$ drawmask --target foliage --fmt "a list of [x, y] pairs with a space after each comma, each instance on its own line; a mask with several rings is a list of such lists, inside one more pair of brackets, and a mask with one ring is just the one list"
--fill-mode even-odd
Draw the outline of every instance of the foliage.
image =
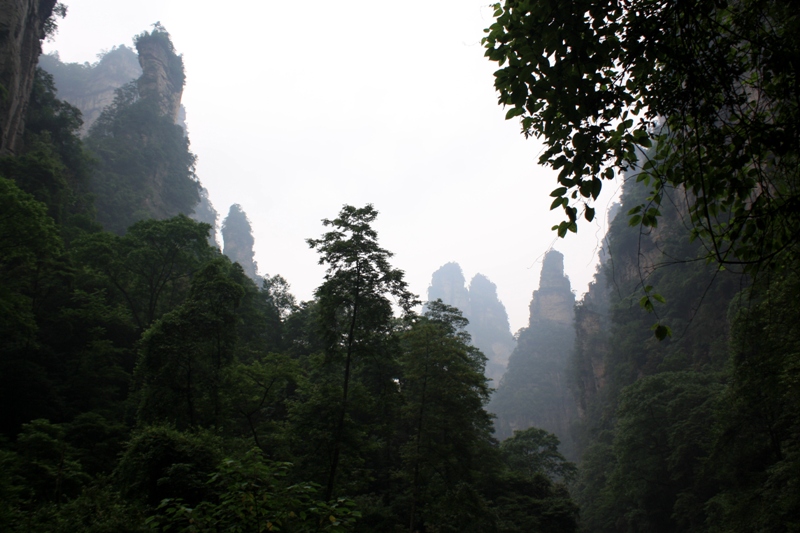
[[124, 496], [132, 500], [142, 502], [154, 508], [165, 498], [182, 498], [192, 506], [208, 498], [209, 492], [206, 482], [208, 476], [213, 473], [222, 456], [221, 438], [205, 431], [181, 432], [165, 426], [145, 426], [134, 432], [124, 451], [114, 472], [114, 477]]
[[[483, 407], [488, 401], [489, 391], [484, 373], [485, 355], [470, 345], [470, 338], [464, 329], [468, 323], [459, 310], [438, 301], [428, 302], [425, 315], [416, 320], [403, 335], [403, 352], [399, 362], [402, 377], [398, 384], [403, 402], [400, 414], [405, 441], [400, 451], [402, 469], [397, 474], [407, 488], [403, 498], [408, 500], [408, 522], [413, 527], [454, 527], [451, 521], [454, 501], [441, 508], [435, 503], [454, 498], [456, 493], [481, 499], [474, 489], [477, 473], [484, 469], [487, 451], [494, 442], [491, 436], [491, 419]], [[460, 485], [462, 493], [456, 490]]]
[[559, 441], [556, 436], [541, 429], [533, 427], [522, 431], [518, 430], [514, 432], [513, 436], [503, 441], [500, 445], [500, 450], [507, 465], [516, 473], [532, 477], [537, 473], [541, 473], [551, 478], [570, 482], [577, 476], [577, 469], [573, 463], [568, 462], [558, 450]]
[[554, 484], [548, 477], [541, 473], [537, 473], [531, 477], [508, 472], [496, 479], [490, 494], [496, 500], [496, 530], [501, 533], [542, 533], [553, 532], [574, 533], [578, 531], [578, 507], [572, 500], [566, 488], [560, 484]]
[[218, 429], [223, 422], [222, 393], [228, 387], [227, 370], [233, 363], [236, 338], [236, 319], [235, 310], [245, 290], [227, 275], [226, 268], [231, 265], [227, 260], [219, 259], [208, 263], [193, 277], [189, 296], [183, 304], [160, 319], [142, 336], [142, 355], [135, 373], [142, 386], [139, 419], [147, 423], [170, 423], [182, 429], [200, 426]]
[[195, 222], [182, 214], [171, 219], [162, 221], [150, 220], [140, 221], [129, 228], [126, 236], [120, 237], [107, 233], [99, 233], [88, 235], [75, 244], [77, 257], [101, 277], [97, 282], [109, 292], [118, 294], [125, 305], [137, 329], [142, 332], [168, 309], [172, 309], [186, 297], [191, 276], [214, 254], [207, 244], [208, 225]]
[[328, 362], [342, 367], [341, 400], [330, 398], [336, 404], [336, 421], [331, 439], [330, 465], [325, 500], [332, 498], [348, 413], [351, 376], [359, 363], [374, 378], [372, 392], [386, 391], [390, 386], [391, 374], [387, 373], [380, 356], [382, 340], [391, 330], [393, 312], [389, 298], [393, 297], [403, 311], [408, 312], [416, 302], [414, 296], [408, 291], [403, 272], [390, 266], [388, 259], [393, 255], [378, 245], [376, 232], [371, 226], [379, 213], [370, 205], [361, 208], [345, 205], [335, 220], [324, 219], [322, 225], [333, 228], [319, 239], [307, 239], [308, 245], [320, 253], [319, 263], [327, 266], [325, 280], [315, 293], [319, 303], [319, 320], [325, 342]]
[[207, 483], [215, 495], [192, 508], [179, 499], [164, 499], [158, 509], [159, 513], [147, 520], [151, 528], [164, 531], [169, 530], [191, 533], [224, 531], [253, 533], [270, 531], [343, 533], [351, 530], [360, 513], [352, 508], [356, 505], [349, 500], [342, 498], [332, 502], [324, 502], [316, 499], [317, 486], [310, 483], [291, 484], [286, 481], [291, 464], [274, 462], [263, 459], [259, 450], [255, 449], [248, 452], [241, 460], [224, 459]]
[[800, 502], [796, 488], [800, 464], [800, 398], [798, 390], [800, 371], [800, 338], [797, 296], [800, 291], [800, 278], [796, 265], [790, 265], [782, 275], [766, 277], [756, 284], [733, 310], [734, 327], [731, 342], [732, 355], [729, 364], [730, 380], [718, 404], [718, 436], [712, 455], [713, 464], [717, 467], [722, 489], [709, 502], [711, 531], [794, 531], [800, 523]]
[[47, 215], [45, 206], [23, 191], [10, 180], [0, 177], [0, 203], [2, 210], [0, 217], [0, 275], [4, 279], [0, 292], [0, 314], [3, 318], [0, 332], [6, 343], [16, 338], [21, 341], [35, 331], [31, 290], [35, 287], [36, 274], [54, 255], [58, 255], [63, 245], [53, 220]]
[[[629, 210], [630, 223], [654, 228], [672, 192], [682, 195], [693, 237], [701, 237], [707, 247], [706, 256], [719, 262], [753, 268], [765, 262], [778, 263], [781, 252], [798, 244], [798, 127], [797, 60], [800, 55], [797, 38], [798, 18], [791, 2], [752, 0], [698, 0], [683, 2], [633, 0], [625, 3], [578, 0], [566, 6], [543, 0], [509, 0], [495, 6], [495, 19], [483, 41], [487, 56], [502, 67], [495, 73], [500, 105], [510, 106], [506, 118], [520, 117], [524, 134], [542, 138], [546, 148], [539, 161], [559, 171], [552, 208], [563, 207], [567, 219], [556, 227], [560, 236], [577, 229], [578, 211], [590, 222], [595, 214], [592, 202], [598, 197], [604, 179], [613, 179], [616, 171], [636, 170], [639, 179], [653, 188], [646, 201]], [[657, 150], [648, 156], [643, 151], [654, 144]]]
[[46, 204], [49, 215], [64, 226], [62, 233], [74, 233], [69, 226], [77, 226], [86, 229], [90, 228], [91, 199], [87, 196], [91, 163], [78, 135], [82, 122], [80, 110], [56, 98], [56, 91], [52, 76], [41, 69], [37, 69], [26, 113], [26, 124], [23, 150], [15, 157], [8, 156], [0, 159], [0, 174], [15, 181], [20, 188], [33, 195], [37, 200]]
[[86, 142], [87, 146], [99, 160], [93, 177], [92, 190], [96, 197], [97, 218], [108, 231], [121, 235], [135, 222], [148, 218], [162, 219], [191, 213], [200, 200], [200, 185], [194, 172], [196, 159], [189, 149], [189, 142], [180, 126], [173, 123], [172, 118], [162, 115], [157, 101], [150, 98], [140, 98], [136, 84], [132, 82], [116, 91], [114, 102], [106, 108], [90, 129]]

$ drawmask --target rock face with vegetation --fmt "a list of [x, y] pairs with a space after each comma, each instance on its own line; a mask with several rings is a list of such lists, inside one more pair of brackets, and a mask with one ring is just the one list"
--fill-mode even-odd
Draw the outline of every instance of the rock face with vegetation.
[[51, 18], [57, 0], [1, 0], [0, 5], [0, 156], [17, 152], [22, 148], [25, 117], [30, 93], [33, 87], [37, 62], [41, 51], [41, 41], [49, 30], [54, 29], [54, 23]]
[[152, 32], [146, 32], [137, 37], [136, 44], [142, 75], [137, 82], [139, 93], [142, 98], [151, 99], [157, 102], [161, 114], [171, 119], [176, 124], [178, 119], [185, 78], [182, 58], [176, 54], [172, 43], [163, 27], [156, 23]]
[[455, 262], [449, 262], [441, 267], [433, 273], [427, 293], [428, 301], [433, 301], [440, 298], [446, 304], [459, 309], [462, 313], [466, 315], [470, 308], [469, 301], [469, 292], [465, 285], [466, 281], [461, 268], [459, 264]]
[[260, 285], [260, 278], [257, 272], [257, 264], [254, 258], [254, 238], [252, 234], [252, 228], [249, 220], [239, 204], [235, 204], [230, 207], [229, 213], [222, 224], [221, 232], [224, 245], [223, 254], [241, 266], [245, 274], [256, 283]]
[[147, 218], [165, 219], [180, 214], [191, 215], [201, 199], [200, 194], [201, 187], [195, 172], [195, 157], [189, 148], [189, 141], [181, 127], [176, 124], [184, 80], [182, 59], [175, 53], [169, 35], [163, 27], [156, 25], [152, 32], [144, 32], [136, 37], [135, 41], [143, 70], [141, 77], [117, 90], [112, 104], [105, 109], [89, 131], [86, 143], [99, 160], [92, 181], [92, 189], [97, 198], [98, 221], [106, 228], [121, 235], [134, 222]]
[[130, 48], [123, 45], [104, 53], [95, 64], [62, 63], [57, 53], [41, 55], [39, 66], [52, 75], [60, 98], [81, 110], [83, 121], [81, 133], [85, 135], [104, 109], [113, 103], [116, 90], [143, 75], [137, 54]]
[[497, 417], [495, 424], [496, 435], [501, 439], [509, 437], [516, 431], [536, 427], [544, 429], [556, 435], [561, 441], [563, 453], [568, 457], [575, 456], [569, 429], [577, 411], [569, 388], [568, 362], [574, 346], [575, 335], [574, 324], [574, 309], [575, 297], [571, 290], [569, 280], [564, 274], [562, 254], [556, 251], [549, 251], [543, 261], [539, 287], [533, 294], [530, 306], [529, 325], [518, 332], [517, 345], [509, 359], [508, 367], [488, 407]]
[[502, 303], [498, 298], [495, 285], [482, 274], [476, 274], [471, 281], [469, 287], [465, 287], [465, 279], [458, 263], [450, 262], [439, 268], [433, 275], [428, 291], [428, 301], [440, 299], [448, 305], [458, 308], [469, 321], [466, 329], [470, 334], [473, 345], [482, 351], [487, 358], [486, 377], [492, 380], [492, 386], [496, 387], [506, 367], [508, 358], [516, 342], [511, 334], [507, 313]]
[[495, 284], [482, 274], [476, 274], [469, 283], [469, 306], [464, 315], [470, 320], [467, 330], [472, 337], [474, 345], [487, 356], [486, 377], [492, 380], [492, 387], [497, 387], [508, 363], [508, 359], [514, 348], [516, 343], [511, 333], [507, 312], [498, 297]]

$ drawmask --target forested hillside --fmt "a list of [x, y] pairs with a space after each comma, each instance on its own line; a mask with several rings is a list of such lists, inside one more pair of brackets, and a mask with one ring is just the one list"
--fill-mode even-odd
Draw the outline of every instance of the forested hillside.
[[[64, 6], [48, 0], [0, 0], [0, 71], [0, 478], [0, 531], [109, 532], [159, 531], [420, 532], [792, 532], [800, 529], [800, 219], [799, 15], [789, 0], [570, 2], [506, 0], [497, 6], [483, 43], [506, 116], [543, 143], [539, 162], [555, 171], [552, 209], [564, 211], [553, 232], [567, 238], [594, 220], [602, 188], [621, 182], [621, 195], [611, 209], [596, 274], [588, 292], [576, 298], [559, 251], [547, 252], [526, 326], [513, 343], [495, 285], [480, 274], [467, 285], [458, 264], [448, 263], [435, 273], [424, 308], [377, 234], [378, 211], [372, 204], [335, 206], [306, 242], [325, 275], [308, 301], [297, 301], [283, 275], [258, 273], [251, 219], [234, 203], [221, 226], [222, 251], [216, 240], [217, 213], [195, 170], [196, 159], [180, 115], [185, 65], [166, 29], [157, 23], [134, 38], [139, 71], [130, 48], [114, 48], [93, 65], [63, 64], [51, 55], [48, 72], [36, 66], [42, 39], [54, 32]], [[105, 70], [117, 60], [128, 66], [112, 76]]]
[[[371, 206], [345, 206], [307, 240], [327, 274], [310, 302], [296, 302], [284, 277], [257, 275], [250, 222], [237, 204], [222, 224], [225, 255], [215, 245], [211, 226], [188, 217], [197, 209], [212, 223], [218, 218], [194, 171], [195, 158], [183, 129], [176, 122], [184, 80], [182, 62], [163, 26], [135, 37], [143, 75], [121, 87], [82, 139], [81, 111], [59, 99], [54, 77], [38, 68], [29, 94], [14, 104], [26, 109], [22, 139], [0, 158], [0, 273], [0, 342], [0, 529], [7, 531], [121, 532], [126, 531], [576, 531], [578, 511], [564, 483], [574, 471], [546, 435], [532, 434], [500, 447], [492, 435], [484, 355], [472, 346], [461, 311], [434, 300], [421, 316], [412, 310], [418, 302], [373, 229], [378, 212]], [[42, 17], [37, 36], [55, 20]]]

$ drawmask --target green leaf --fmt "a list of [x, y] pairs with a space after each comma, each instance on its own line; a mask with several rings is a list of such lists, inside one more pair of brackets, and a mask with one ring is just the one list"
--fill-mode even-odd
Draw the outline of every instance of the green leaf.
[[508, 120], [517, 116], [522, 115], [525, 111], [526, 110], [522, 107], [515, 107], [511, 109], [506, 113], [505, 119]]
[[660, 341], [663, 341], [667, 336], [672, 337], [672, 331], [670, 327], [665, 325], [659, 324], [658, 323], [653, 325], [652, 329], [656, 338]]

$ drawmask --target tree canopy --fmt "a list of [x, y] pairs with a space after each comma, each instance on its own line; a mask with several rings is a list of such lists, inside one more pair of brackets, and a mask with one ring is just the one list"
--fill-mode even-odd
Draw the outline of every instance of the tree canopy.
[[566, 4], [547, 0], [508, 0], [495, 6], [495, 19], [483, 41], [487, 57], [501, 66], [494, 76], [500, 104], [509, 108], [506, 118], [520, 117], [523, 133], [543, 139], [545, 147], [539, 162], [559, 171], [552, 209], [563, 207], [567, 219], [555, 227], [560, 236], [577, 229], [578, 218], [593, 219], [596, 200], [605, 180], [613, 179], [618, 171], [630, 171], [652, 188], [649, 197], [628, 212], [632, 225], [657, 226], [663, 202], [681, 204], [693, 238], [701, 237], [709, 259], [750, 270], [775, 259], [798, 242], [798, 152], [800, 141], [797, 71], [800, 60], [800, 44], [796, 37], [800, 23], [794, 3], [787, 0], [695, 0], [684, 2], [641, 0], [615, 1], [577, 0]]

